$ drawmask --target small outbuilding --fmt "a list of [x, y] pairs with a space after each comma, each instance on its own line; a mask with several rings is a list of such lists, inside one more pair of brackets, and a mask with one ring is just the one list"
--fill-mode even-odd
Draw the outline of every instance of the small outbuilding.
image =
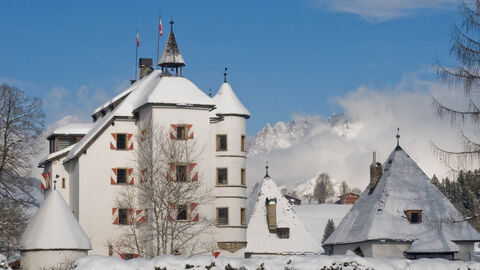
[[21, 250], [20, 269], [27, 270], [34, 270], [49, 269], [55, 267], [67, 267], [78, 258], [86, 256], [91, 247], [90, 241], [88, 238], [60, 193], [53, 188], [48, 194], [25, 231], [22, 237], [21, 243], [22, 247]]
[[268, 174], [268, 165], [267, 172], [264, 178], [255, 191], [249, 207], [251, 214], [248, 224], [247, 231], [247, 245], [245, 249], [245, 257], [279, 256], [294, 255], [319, 254], [325, 252], [321, 246], [305, 227], [297, 216], [292, 206], [288, 201], [281, 193], [278, 187]]
[[374, 159], [370, 167], [370, 183], [332, 234], [323, 244], [335, 255], [340, 255], [353, 252], [360, 256], [387, 258], [443, 258], [459, 260], [472, 260], [474, 249], [474, 243], [480, 241], [480, 235], [468, 222], [465, 218], [431, 181], [410, 156], [399, 146], [397, 141], [397, 145], [383, 165]]

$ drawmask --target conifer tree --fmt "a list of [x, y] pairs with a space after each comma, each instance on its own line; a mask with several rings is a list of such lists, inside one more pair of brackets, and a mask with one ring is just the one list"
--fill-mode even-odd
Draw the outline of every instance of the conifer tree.
[[335, 229], [335, 225], [333, 219], [328, 219], [327, 224], [324, 230], [324, 234], [322, 240], [322, 242], [323, 244], [334, 231]]

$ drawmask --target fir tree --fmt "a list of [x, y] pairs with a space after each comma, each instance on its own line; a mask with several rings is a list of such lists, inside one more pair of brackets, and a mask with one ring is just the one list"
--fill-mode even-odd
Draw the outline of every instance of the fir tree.
[[322, 242], [323, 244], [334, 231], [335, 229], [335, 225], [333, 219], [328, 219], [327, 225], [326, 226], [324, 230], [324, 234], [322, 240]]

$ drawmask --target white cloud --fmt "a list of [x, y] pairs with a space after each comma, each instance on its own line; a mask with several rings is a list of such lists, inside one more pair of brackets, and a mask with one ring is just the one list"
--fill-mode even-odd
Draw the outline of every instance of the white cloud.
[[[449, 149], [458, 147], [458, 130], [453, 129], [448, 121], [441, 120], [436, 116], [435, 111], [431, 104], [432, 93], [456, 105], [460, 104], [464, 97], [456, 92], [451, 92], [444, 85], [434, 82], [420, 80], [416, 76], [410, 75], [395, 87], [386, 89], [373, 89], [366, 87], [359, 87], [355, 90], [337, 99], [347, 119], [354, 128], [350, 131], [350, 136], [346, 139], [330, 128], [325, 128], [328, 124], [319, 117], [304, 117], [305, 121], [318, 127], [294, 145], [287, 148], [274, 150], [267, 154], [263, 153], [248, 159], [247, 169], [249, 184], [252, 185], [263, 178], [265, 161], [270, 160], [270, 175], [276, 180], [279, 185], [290, 185], [314, 177], [320, 173], [325, 172], [329, 173], [333, 179], [340, 181], [345, 180], [349, 183], [362, 189], [369, 183], [369, 166], [372, 160], [372, 152], [377, 150], [377, 160], [383, 162], [389, 155], [396, 145], [396, 128], [400, 128], [400, 144], [430, 177], [434, 174], [444, 176], [447, 170], [434, 153], [430, 141]], [[300, 120], [297, 115], [296, 121]]]
[[371, 22], [379, 22], [395, 18], [406, 16], [420, 10], [437, 10], [448, 9], [454, 7], [459, 4], [458, 0], [315, 0], [315, 3], [332, 11], [356, 14]]

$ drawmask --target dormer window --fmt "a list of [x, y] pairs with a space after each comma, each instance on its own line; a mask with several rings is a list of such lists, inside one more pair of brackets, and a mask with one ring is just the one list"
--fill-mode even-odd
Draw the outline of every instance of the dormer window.
[[405, 213], [409, 222], [412, 224], [418, 224], [422, 222], [422, 210], [406, 210]]
[[277, 236], [280, 238], [284, 239], [288, 239], [289, 237], [289, 228], [277, 228]]

